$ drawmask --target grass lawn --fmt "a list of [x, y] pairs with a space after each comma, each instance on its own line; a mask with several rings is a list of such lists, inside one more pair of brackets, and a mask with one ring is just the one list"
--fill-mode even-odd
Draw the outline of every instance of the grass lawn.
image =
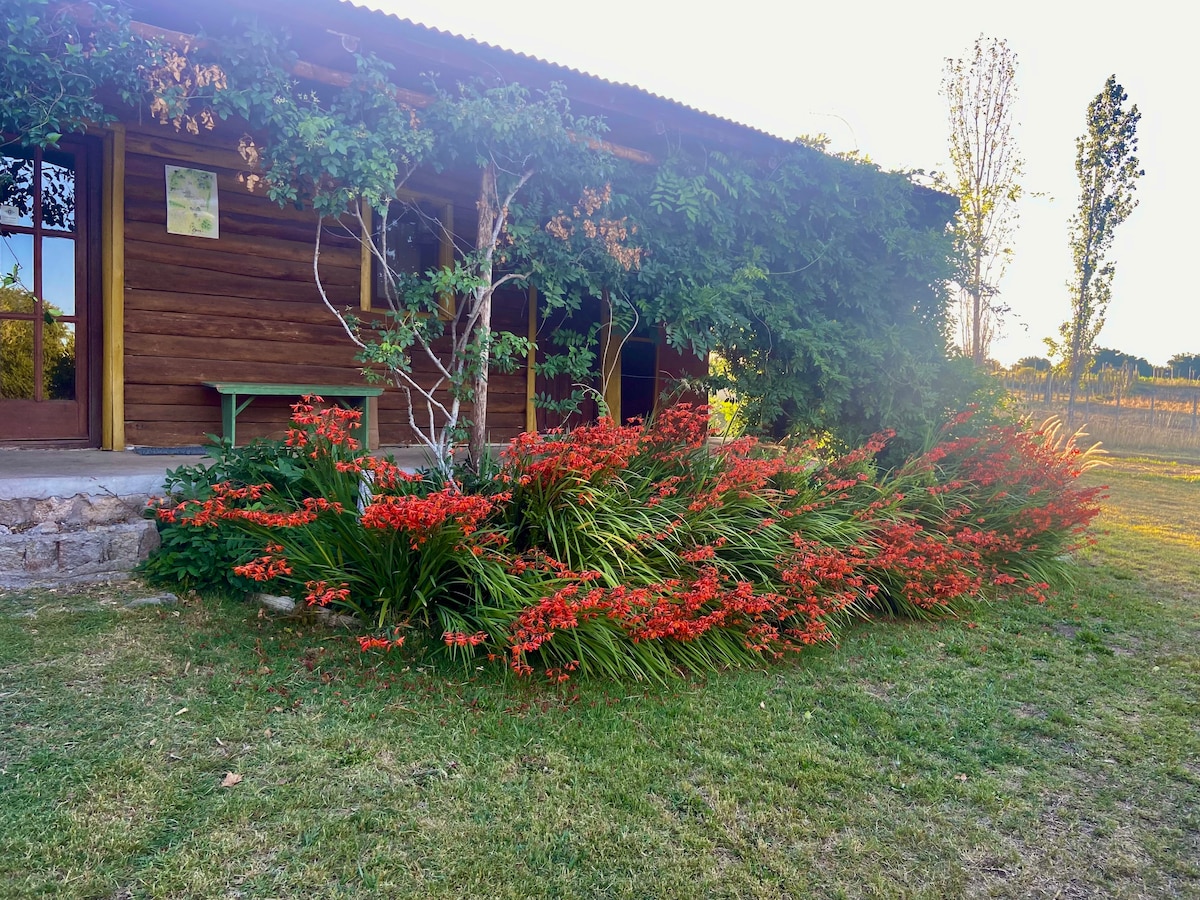
[[813, 650], [791, 665], [657, 687], [579, 682], [560, 690], [487, 672], [423, 665], [419, 656], [363, 657], [348, 636], [227, 602], [125, 609], [126, 589], [0, 595], [0, 896], [87, 898], [198, 897], [1200, 897], [1200, 468], [1139, 459], [1088, 475], [1113, 486], [1098, 545], [1080, 556], [1075, 587], [1042, 606], [1016, 602], [941, 624], [877, 623], [853, 629], [838, 646]]

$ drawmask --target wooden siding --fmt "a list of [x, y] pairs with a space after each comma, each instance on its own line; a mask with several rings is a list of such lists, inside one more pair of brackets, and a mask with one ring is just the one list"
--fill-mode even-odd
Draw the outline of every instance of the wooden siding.
[[[130, 126], [126, 134], [124, 261], [124, 414], [126, 440], [132, 445], [165, 446], [201, 443], [206, 433], [220, 431], [220, 407], [217, 395], [200, 383], [208, 380], [353, 383], [361, 377], [352, 345], [320, 299], [313, 280], [312, 249], [317, 220], [311, 212], [280, 207], [266, 197], [249, 192], [239, 180], [241, 160], [235, 150], [208, 136], [198, 139], [161, 129]], [[164, 165], [193, 166], [218, 173], [219, 240], [167, 234]], [[331, 300], [338, 306], [359, 307], [361, 262], [358, 242], [327, 229], [322, 239], [321, 273]], [[494, 440], [506, 440], [524, 429], [527, 381], [523, 370], [507, 375], [494, 374], [490, 392], [489, 425]], [[287, 400], [259, 399], [239, 417], [239, 438], [283, 434], [288, 418]], [[377, 421], [382, 444], [411, 443], [403, 395], [391, 388], [379, 400]], [[526, 301], [521, 295], [496, 306], [496, 327], [526, 332]], [[454, 198], [458, 222], [473, 222], [473, 204], [460, 193]]]

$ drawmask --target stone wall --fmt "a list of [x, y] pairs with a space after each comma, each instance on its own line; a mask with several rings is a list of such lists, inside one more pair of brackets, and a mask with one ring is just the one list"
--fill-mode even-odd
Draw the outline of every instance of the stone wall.
[[116, 495], [77, 494], [67, 497], [0, 499], [0, 588], [15, 588], [127, 578], [131, 569], [158, 545], [158, 534], [153, 521], [143, 518], [142, 513], [149, 499], [146, 494]]

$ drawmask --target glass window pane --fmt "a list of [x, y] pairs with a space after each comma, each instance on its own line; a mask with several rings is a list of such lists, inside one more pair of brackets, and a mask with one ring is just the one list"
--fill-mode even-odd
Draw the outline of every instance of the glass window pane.
[[43, 354], [44, 390], [43, 395], [46, 399], [67, 400], [75, 400], [76, 361], [75, 346], [75, 324], [67, 322], [55, 322], [43, 326]]
[[32, 158], [32, 150], [24, 150], [20, 148], [6, 148], [0, 156], [0, 226], [13, 225], [33, 227], [33, 182], [34, 166]]
[[10, 320], [0, 319], [0, 399], [34, 399], [34, 369], [33, 364], [34, 322], [30, 320]]
[[10, 234], [0, 238], [0, 276], [11, 276], [15, 273], [17, 285], [27, 291], [32, 291], [35, 283], [34, 277], [33, 256], [34, 237], [28, 234]]
[[19, 313], [33, 316], [35, 305], [35, 299], [33, 293], [16, 286], [0, 287], [0, 315], [7, 313]]
[[422, 274], [438, 266], [440, 239], [436, 231], [437, 225], [436, 215], [423, 204], [419, 211], [410, 206], [396, 204], [389, 212], [387, 226], [387, 255], [390, 269], [398, 273]]
[[42, 244], [42, 298], [48, 304], [46, 312], [58, 315], [74, 315], [76, 310], [75, 297], [75, 254], [76, 244], [74, 239], [44, 237]]
[[69, 154], [47, 150], [43, 157], [41, 179], [42, 207], [41, 211], [43, 227], [71, 231], [75, 230], [75, 177], [73, 157]]

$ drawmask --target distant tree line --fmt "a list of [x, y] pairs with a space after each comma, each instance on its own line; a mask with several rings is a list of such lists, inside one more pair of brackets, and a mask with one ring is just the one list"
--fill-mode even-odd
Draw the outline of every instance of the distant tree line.
[[[1110, 369], [1120, 370], [1124, 369], [1134, 372], [1140, 377], [1164, 377], [1193, 380], [1200, 380], [1200, 353], [1175, 353], [1164, 366], [1155, 366], [1143, 357], [1137, 356], [1114, 349], [1101, 347], [1095, 350], [1091, 364], [1086, 371], [1094, 374]], [[1019, 359], [1011, 369], [1032, 369], [1037, 372], [1045, 372], [1055, 367], [1048, 358], [1037, 356], [1027, 356]]]

